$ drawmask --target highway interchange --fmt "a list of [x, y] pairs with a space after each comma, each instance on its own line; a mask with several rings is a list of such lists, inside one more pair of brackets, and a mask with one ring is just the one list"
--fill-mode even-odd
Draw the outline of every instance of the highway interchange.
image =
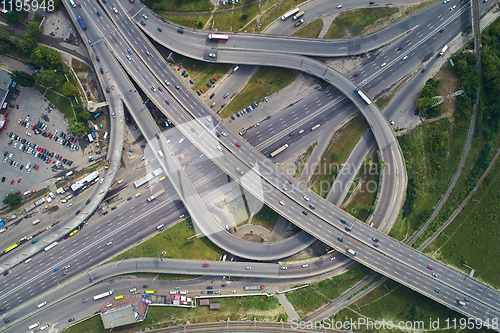
[[[407, 285], [411, 281], [413, 288], [426, 294], [443, 303], [455, 308], [457, 299], [468, 296], [485, 302], [472, 303], [466, 307], [475, 318], [487, 312], [489, 316], [496, 314], [499, 306], [497, 293], [474, 280], [448, 268], [390, 239], [379, 234], [374, 230], [358, 222], [351, 229], [351, 238], [342, 234], [345, 226], [339, 222], [342, 217], [351, 224], [354, 219], [341, 212], [335, 211], [331, 212], [331, 207], [312, 194], [293, 184], [287, 185], [289, 180], [259, 156], [237, 136], [227, 130], [228, 136], [221, 143], [229, 150], [238, 155], [234, 150], [234, 142], [240, 142], [242, 146], [239, 161], [229, 154], [213, 156], [214, 162], [223, 168], [234, 179], [239, 179], [243, 186], [251, 191], [290, 220], [301, 220], [302, 226], [327, 244], [339, 245], [356, 249], [360, 252], [356, 259], [370, 267], [376, 266], [382, 274], [393, 273], [391, 277]], [[207, 145], [199, 148], [207, 154], [215, 154], [216, 139], [214, 135], [201, 134], [205, 129], [204, 124], [208, 109], [200, 104], [192, 92], [185, 92], [185, 86], [178, 92], [172, 89], [173, 95], [190, 111], [196, 110], [192, 116], [203, 121], [193, 121], [191, 117], [184, 115], [182, 107], [172, 100], [169, 118], [188, 134], [193, 127]], [[150, 74], [144, 64], [133, 57], [129, 72], [142, 87], [144, 91], [150, 92], [150, 85], [159, 86], [162, 81], [169, 78], [174, 86], [177, 79], [175, 74], [169, 72], [163, 60], [158, 57], [150, 69], [166, 68], [165, 77], [161, 77], [159, 82]], [[109, 37], [108, 44], [119, 57], [123, 65], [128, 68], [126, 47], [117, 32], [101, 33]], [[303, 193], [307, 193], [317, 207], [314, 211], [315, 217], [311, 212], [305, 217], [300, 215], [309, 203], [302, 199]], [[239, 63], [259, 63], [251, 53], [247, 57], [243, 51]], [[166, 93], [150, 95], [157, 105], [162, 105], [166, 96], [171, 97]], [[426, 268], [429, 263], [444, 281], [435, 281]], [[244, 176], [240, 178], [234, 169], [242, 163], [248, 164]], [[152, 49], [146, 44], [140, 45], [135, 42], [134, 53]], [[371, 247], [373, 237], [379, 238], [381, 246], [378, 250]], [[250, 157], [256, 165], [253, 174], [248, 167]], [[456, 291], [461, 284], [467, 289], [467, 295]], [[280, 194], [273, 193], [276, 189], [281, 190], [283, 185], [290, 188]], [[89, 10], [87, 22], [92, 21], [95, 17]], [[380, 71], [378, 63], [371, 66], [374, 72]], [[221, 128], [222, 124], [213, 119], [213, 126]], [[386, 260], [388, 255], [399, 259], [393, 262]], [[339, 244], [337, 239], [341, 234], [344, 239], [344, 244]], [[442, 292], [436, 297], [433, 292], [436, 287]], [[121, 23], [123, 29], [129, 29], [131, 24]], [[390, 64], [397, 61], [388, 59], [387, 68], [391, 68]], [[222, 61], [224, 57], [219, 50], [218, 61]], [[489, 310], [485, 303], [489, 303], [496, 310]], [[264, 58], [266, 64], [272, 63], [273, 59]], [[233, 275], [247, 273], [235, 270]], [[288, 55], [291, 62], [297, 56]], [[277, 201], [284, 201], [285, 205], [281, 207]], [[92, 5], [82, 3], [84, 9]], [[151, 141], [155, 131], [151, 128]], [[101, 43], [94, 43], [94, 48]], [[330, 228], [333, 223], [337, 228]], [[108, 29], [114, 29], [111, 24]], [[135, 77], [139, 72], [141, 77]], [[256, 184], [261, 187], [255, 189]], [[124, 20], [128, 18], [119, 16]], [[467, 283], [462, 283], [465, 278]], [[369, 75], [368, 70], [364, 74]], [[266, 177], [264, 182], [262, 176]]]

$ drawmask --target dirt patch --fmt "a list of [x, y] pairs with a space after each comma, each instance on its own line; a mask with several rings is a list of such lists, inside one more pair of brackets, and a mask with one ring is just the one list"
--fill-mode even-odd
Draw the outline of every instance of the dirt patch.
[[245, 240], [252, 242], [259, 243], [264, 243], [264, 239], [259, 235], [247, 233], [248, 234], [244, 234], [242, 238]]
[[[440, 80], [441, 82], [437, 89], [438, 96], [445, 96], [456, 91], [460, 89], [460, 80], [457, 74], [447, 66], [443, 66], [439, 72], [438, 71], [434, 77], [434, 80]], [[456, 98], [451, 98], [442, 102], [442, 116], [439, 118], [445, 117], [450, 118], [448, 119], [453, 120], [452, 116], [456, 108]]]

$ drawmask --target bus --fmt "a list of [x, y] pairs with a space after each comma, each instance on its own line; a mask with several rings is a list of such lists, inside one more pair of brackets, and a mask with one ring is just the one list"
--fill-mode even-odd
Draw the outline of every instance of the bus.
[[123, 299], [124, 298], [124, 294], [116, 296], [115, 295], [115, 300]]
[[72, 236], [78, 232], [78, 230], [76, 230], [72, 231], [69, 235], [71, 237]]
[[261, 290], [265, 289], [264, 285], [259, 285], [261, 286], [246, 286], [245, 285], [244, 290]]
[[360, 97], [369, 105], [371, 104], [371, 103], [370, 99], [359, 89], [357, 88], [356, 87], [355, 92], [357, 92]]
[[446, 44], [441, 50], [439, 53], [440, 56], [443, 57], [449, 48], [448, 44], [447, 46]]
[[77, 16], [77, 19], [83, 31], [84, 30], [85, 32], [86, 28], [80, 16]]
[[218, 34], [209, 34], [208, 38], [212, 40], [228, 40], [229, 36], [228, 35]]
[[93, 300], [95, 301], [102, 298], [112, 295], [114, 292], [114, 290], [110, 290], [110, 291], [105, 292], [101, 294], [99, 294], [95, 296], [93, 296]]
[[17, 243], [5, 249], [4, 253], [8, 253], [10, 251], [14, 249], [19, 245]]
[[154, 294], [155, 292], [155, 290], [145, 290], [145, 293], [150, 294]]
[[319, 128], [320, 126], [320, 124], [318, 124], [314, 126], [311, 128], [311, 131], [313, 131]]
[[292, 16], [299, 12], [299, 8], [296, 8], [284, 14], [281, 18], [281, 20], [286, 20], [287, 18]]
[[165, 189], [163, 189], [159, 191], [148, 198], [148, 202], [151, 202], [152, 201], [159, 196], [165, 192]]
[[287, 148], [288, 148], [288, 144], [286, 144], [284, 145], [278, 149], [271, 153], [271, 157], [274, 157], [281, 152]]
[[44, 248], [45, 253], [46, 252], [50, 250], [59, 244], [58, 243], [56, 240], [55, 242], [54, 242], [48, 246]]

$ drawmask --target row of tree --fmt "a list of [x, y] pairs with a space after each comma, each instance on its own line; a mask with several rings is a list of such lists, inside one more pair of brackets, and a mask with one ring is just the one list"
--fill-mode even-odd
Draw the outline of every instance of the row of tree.
[[442, 109], [441, 104], [433, 106], [432, 98], [437, 96], [437, 88], [441, 82], [438, 80], [434, 81], [431, 77], [426, 83], [424, 87], [422, 88], [417, 104], [420, 114], [424, 118], [433, 118], [438, 116], [442, 114]]

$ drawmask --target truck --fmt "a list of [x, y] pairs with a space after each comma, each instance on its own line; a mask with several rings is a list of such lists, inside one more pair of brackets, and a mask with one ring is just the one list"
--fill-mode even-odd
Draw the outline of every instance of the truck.
[[359, 254], [353, 250], [349, 248], [347, 248], [347, 252], [352, 255], [355, 256], [356, 256]]
[[447, 46], [446, 44], [441, 50], [439, 53], [440, 56], [443, 57], [449, 48], [448, 44]]
[[293, 18], [293, 20], [295, 20], [301, 17], [305, 14], [305, 11], [300, 11], [300, 12], [296, 14]]
[[301, 19], [295, 23], [295, 26], [300, 26], [304, 21], [305, 20]]
[[264, 285], [261, 285], [257, 286], [246, 286], [245, 285], [244, 290], [261, 290], [265, 289], [265, 286]]
[[279, 148], [275, 151], [270, 154], [271, 157], [275, 157], [278, 154], [287, 148], [288, 148], [288, 144], [287, 144], [283, 145], [283, 146]]
[[114, 292], [114, 290], [111, 290], [106, 292], [93, 296], [93, 300], [95, 301], [102, 298], [112, 295]]

